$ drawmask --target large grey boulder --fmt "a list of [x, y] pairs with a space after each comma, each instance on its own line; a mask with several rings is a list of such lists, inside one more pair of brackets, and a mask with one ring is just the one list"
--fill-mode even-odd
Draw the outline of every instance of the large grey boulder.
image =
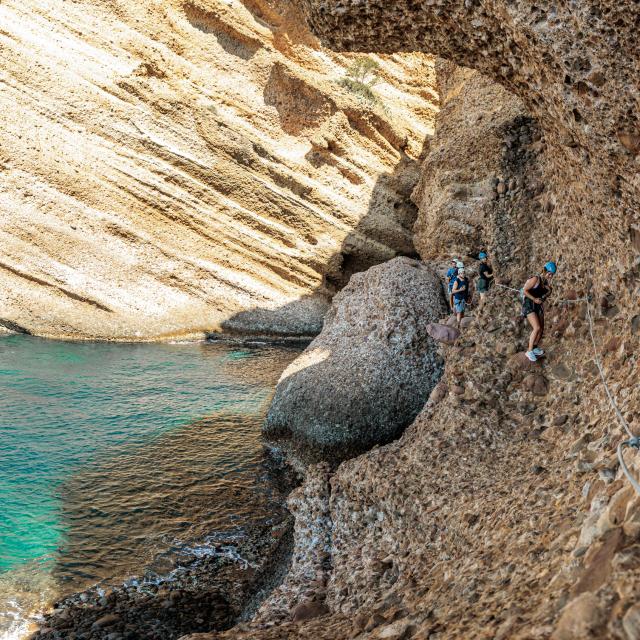
[[320, 334], [281, 376], [263, 430], [269, 440], [283, 443], [309, 461], [325, 460], [338, 462], [396, 438], [412, 422], [427, 400], [442, 371], [435, 341], [428, 335], [427, 326], [446, 313], [440, 280], [432, 268], [415, 260], [400, 257], [353, 276], [348, 284], [334, 299]]

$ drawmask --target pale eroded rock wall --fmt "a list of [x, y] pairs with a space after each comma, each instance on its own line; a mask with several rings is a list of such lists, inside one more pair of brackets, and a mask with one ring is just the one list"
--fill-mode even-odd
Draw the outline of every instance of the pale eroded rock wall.
[[354, 272], [399, 254], [412, 254], [411, 228], [416, 210], [408, 198], [418, 178], [418, 159], [431, 132], [436, 104], [432, 57], [418, 55], [376, 57], [382, 66], [377, 92], [385, 109], [364, 104], [336, 85], [354, 59], [322, 49], [288, 1], [168, 0], [161, 2], [10, 0], [0, 8], [0, 325], [41, 335], [76, 338], [141, 339], [202, 334], [219, 329], [282, 333], [316, 333], [330, 297]]

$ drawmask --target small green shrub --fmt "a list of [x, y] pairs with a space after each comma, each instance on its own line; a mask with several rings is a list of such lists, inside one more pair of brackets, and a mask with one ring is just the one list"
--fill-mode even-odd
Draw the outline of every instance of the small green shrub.
[[380, 67], [379, 63], [372, 59], [367, 57], [363, 57], [356, 60], [347, 70], [345, 77], [339, 79], [338, 84], [355, 95], [373, 104], [380, 104], [380, 99], [372, 89], [379, 81], [378, 71]]

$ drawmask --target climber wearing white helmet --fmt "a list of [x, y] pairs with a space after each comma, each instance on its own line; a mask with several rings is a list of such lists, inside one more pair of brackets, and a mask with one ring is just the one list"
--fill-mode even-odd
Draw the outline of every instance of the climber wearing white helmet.
[[528, 359], [534, 362], [540, 357], [544, 355], [544, 351], [538, 346], [542, 338], [544, 330], [544, 312], [543, 303], [552, 291], [551, 282], [557, 271], [557, 266], [554, 262], [550, 261], [545, 264], [541, 274], [528, 278], [522, 290], [523, 300], [522, 315], [526, 317], [532, 328], [529, 340], [528, 349], [526, 353]]
[[450, 304], [450, 308], [453, 309], [454, 303], [452, 292], [453, 286], [458, 274], [458, 269], [463, 267], [463, 263], [458, 260], [454, 258], [451, 261], [451, 265], [446, 274], [448, 285], [449, 300]]
[[453, 307], [456, 314], [458, 328], [460, 327], [461, 321], [464, 316], [464, 312], [467, 304], [470, 301], [469, 280], [466, 276], [464, 267], [459, 267], [457, 276], [453, 284], [452, 290], [453, 302]]

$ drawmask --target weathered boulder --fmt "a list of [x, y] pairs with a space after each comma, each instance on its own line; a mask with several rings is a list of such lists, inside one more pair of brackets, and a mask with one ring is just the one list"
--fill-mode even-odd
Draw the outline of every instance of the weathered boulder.
[[328, 608], [324, 603], [313, 602], [301, 603], [294, 608], [292, 612], [292, 620], [295, 622], [300, 622], [324, 615], [330, 612]]
[[528, 359], [525, 352], [518, 352], [511, 357], [508, 362], [508, 366], [513, 370], [526, 372], [533, 371], [538, 371], [541, 367], [540, 361], [535, 361], [533, 362]]
[[397, 258], [352, 277], [347, 287], [335, 297], [321, 333], [282, 375], [264, 426], [265, 435], [272, 440], [285, 440], [309, 459], [343, 460], [397, 437], [419, 412], [440, 377], [441, 368], [435, 344], [426, 327], [444, 313], [444, 302], [439, 278], [429, 266], [407, 258]]
[[437, 323], [430, 323], [427, 327], [427, 331], [432, 338], [437, 341], [446, 344], [454, 344], [460, 334], [460, 332], [457, 328], [450, 326]]
[[548, 391], [548, 383], [544, 376], [537, 373], [531, 373], [524, 378], [523, 382], [523, 386], [525, 390], [534, 394], [534, 395], [541, 396], [546, 395]]

